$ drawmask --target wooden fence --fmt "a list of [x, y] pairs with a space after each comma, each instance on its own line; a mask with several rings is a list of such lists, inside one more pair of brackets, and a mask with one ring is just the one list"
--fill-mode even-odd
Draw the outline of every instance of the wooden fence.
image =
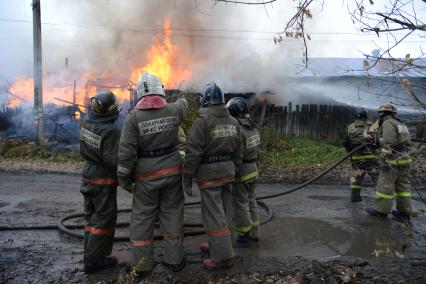
[[[323, 105], [311, 104], [293, 105], [290, 103], [286, 106], [265, 105], [256, 106], [255, 115], [258, 125], [274, 129], [285, 135], [300, 136], [309, 137], [315, 139], [335, 139], [343, 136], [347, 126], [355, 120], [357, 111], [355, 107], [340, 105]], [[400, 115], [406, 122], [410, 130], [411, 136], [423, 140], [426, 136], [426, 119], [422, 118], [410, 119], [410, 115], [404, 114]], [[374, 121], [378, 118], [377, 111], [369, 110], [369, 120]]]
[[346, 126], [354, 120], [356, 116], [356, 109], [353, 107], [338, 105], [327, 105], [305, 104], [293, 106], [291, 102], [286, 106], [278, 106], [272, 105], [258, 106], [256, 110], [256, 119], [259, 125], [277, 130], [285, 135], [303, 136], [315, 139], [334, 139], [342, 136], [345, 130]]

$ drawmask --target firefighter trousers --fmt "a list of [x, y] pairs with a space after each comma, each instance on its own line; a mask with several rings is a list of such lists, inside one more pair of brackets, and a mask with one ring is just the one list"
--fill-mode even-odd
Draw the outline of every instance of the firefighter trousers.
[[396, 207], [398, 212], [410, 214], [411, 210], [411, 183], [409, 177], [409, 166], [386, 166], [381, 169], [377, 185], [376, 196], [376, 210], [383, 213], [387, 214], [391, 212], [393, 198], [396, 197]]
[[85, 219], [86, 223], [85, 227], [84, 244], [84, 259], [96, 261], [111, 254], [113, 245], [117, 213], [116, 186], [108, 186], [90, 185], [83, 182], [81, 189], [81, 191], [84, 197], [84, 203]]
[[155, 226], [154, 221], [159, 219], [160, 231], [164, 236], [163, 246], [164, 250], [163, 261], [168, 264], [178, 264], [182, 262], [183, 258], [183, 221], [184, 199], [181, 174], [153, 180], [136, 182], [136, 189], [133, 196], [130, 225], [130, 239], [132, 246], [132, 264], [136, 271], [151, 271], [154, 266], [154, 236]]
[[234, 225], [235, 231], [241, 234], [249, 233], [252, 238], [258, 239], [260, 234], [259, 223], [258, 204], [257, 206], [255, 191], [255, 183], [253, 182], [245, 183], [247, 182], [237, 182], [233, 184], [232, 197], [232, 202], [234, 221]]
[[213, 260], [217, 262], [221, 262], [230, 259], [234, 257], [234, 252], [232, 244], [230, 229], [229, 228], [232, 221], [232, 187], [231, 183], [223, 186], [206, 188], [200, 189], [201, 197], [201, 208], [202, 220], [208, 239], [210, 255]]
[[351, 191], [361, 191], [362, 187], [362, 183], [366, 175], [370, 176], [373, 182], [374, 186], [376, 186], [378, 179], [379, 172], [378, 171], [379, 166], [376, 160], [372, 161], [352, 161], [352, 170], [350, 180], [350, 185]]

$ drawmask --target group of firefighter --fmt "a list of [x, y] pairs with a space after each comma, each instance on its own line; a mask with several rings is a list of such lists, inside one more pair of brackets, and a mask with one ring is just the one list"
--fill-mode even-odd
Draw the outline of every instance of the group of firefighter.
[[[200, 109], [187, 137], [180, 125], [184, 121], [188, 107], [186, 99], [181, 98], [172, 103], [165, 101], [165, 91], [159, 78], [152, 74], [144, 72], [137, 83], [137, 105], [127, 114], [121, 133], [114, 123], [119, 115], [116, 97], [110, 92], [97, 94], [92, 100], [89, 115], [81, 122], [80, 141], [80, 152], [85, 161], [81, 191], [84, 197], [85, 217], [86, 221], [84, 243], [84, 271], [88, 273], [115, 266], [118, 260], [110, 255], [112, 251], [117, 215], [117, 185], [133, 195], [130, 223], [130, 240], [132, 247], [131, 271], [134, 277], [142, 279], [148, 276], [154, 268], [154, 234], [157, 228], [162, 233], [164, 251], [161, 264], [175, 272], [181, 271], [186, 263], [183, 247], [184, 229], [184, 194], [192, 196], [194, 182], [198, 186], [201, 198], [201, 219], [209, 242], [200, 244], [200, 248], [208, 257], [203, 260], [203, 267], [210, 270], [231, 267], [235, 255], [234, 247], [247, 248], [251, 243], [259, 241], [259, 218], [255, 196], [255, 181], [258, 175], [258, 159], [260, 143], [259, 131], [250, 116], [247, 101], [240, 97], [233, 98], [225, 104], [224, 94], [215, 83], [205, 84], [200, 99]], [[393, 197], [396, 192], [397, 210], [393, 214], [397, 219], [410, 220], [410, 181], [408, 177], [408, 167], [411, 159], [408, 155], [410, 140], [408, 130], [404, 123], [396, 117], [396, 107], [389, 103], [379, 108], [380, 119], [374, 125], [367, 121], [368, 113], [362, 109], [358, 114], [358, 119], [347, 128], [345, 146], [349, 151], [360, 145], [367, 145], [352, 155], [353, 174], [351, 178], [352, 202], [361, 201], [361, 184], [365, 175], [369, 175], [377, 185], [375, 209], [367, 209], [370, 214], [385, 218], [391, 210]]]
[[[379, 115], [379, 119], [374, 123], [368, 122], [368, 111], [362, 108], [357, 114], [357, 119], [346, 128], [344, 146], [349, 151], [353, 150], [357, 147], [365, 145], [351, 155], [352, 173], [350, 178], [351, 198], [351, 202], [358, 202], [362, 201], [361, 196], [362, 183], [366, 175], [369, 175], [376, 188], [375, 208], [368, 208], [367, 211], [371, 215], [384, 218], [390, 213], [400, 222], [407, 222], [410, 220], [411, 208], [411, 184], [409, 174], [409, 167], [413, 160], [410, 154], [411, 150], [411, 141], [409, 131], [404, 122], [396, 116], [397, 112], [397, 108], [394, 104], [388, 103], [379, 107], [378, 111]], [[396, 210], [392, 210], [392, 202], [395, 197], [396, 201]]]
[[182, 97], [173, 103], [167, 103], [163, 86], [159, 78], [145, 71], [137, 83], [137, 105], [127, 114], [121, 133], [114, 124], [119, 114], [117, 100], [112, 92], [101, 93], [92, 98], [90, 113], [81, 123], [80, 140], [80, 151], [85, 161], [81, 191], [84, 197], [86, 221], [84, 243], [84, 270], [88, 273], [115, 266], [118, 260], [111, 256], [117, 215], [116, 189], [118, 185], [133, 195], [130, 223], [130, 240], [132, 247], [131, 270], [135, 278], [146, 278], [154, 268], [154, 233], [158, 227], [162, 235], [164, 252], [161, 264], [176, 272], [182, 270], [186, 263], [183, 249], [184, 227], [184, 192], [192, 197], [193, 182], [197, 184], [201, 197], [201, 219], [209, 242], [200, 244], [200, 248], [208, 257], [203, 260], [203, 267], [207, 269], [227, 268], [233, 265], [234, 247], [249, 247], [251, 242], [259, 242], [259, 219], [255, 197], [255, 180], [258, 175], [257, 165], [260, 142], [260, 134], [250, 116], [247, 100], [239, 97], [233, 98], [225, 105], [224, 94], [214, 82], [205, 85], [200, 98], [200, 111], [187, 137], [180, 125], [184, 120], [188, 109], [187, 101]]

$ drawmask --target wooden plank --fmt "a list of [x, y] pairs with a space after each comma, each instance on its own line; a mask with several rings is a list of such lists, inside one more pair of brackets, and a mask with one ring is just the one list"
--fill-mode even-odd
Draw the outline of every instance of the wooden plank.
[[315, 134], [314, 138], [317, 139], [321, 138], [319, 137], [320, 135], [319, 136], [320, 130], [320, 118], [319, 105], [315, 105], [315, 115], [316, 113], [315, 120]]
[[292, 114], [293, 110], [292, 106], [292, 102], [290, 102], [288, 103], [287, 116], [287, 135], [291, 135], [292, 133]]
[[295, 130], [294, 132], [296, 136], [299, 136], [300, 134], [300, 106], [298, 105], [296, 105], [295, 118]]
[[311, 104], [310, 105], [310, 136], [313, 140], [315, 136], [315, 134], [316, 128], [315, 130], [316, 124], [315, 126], [316, 120], [316, 112], [315, 105]]

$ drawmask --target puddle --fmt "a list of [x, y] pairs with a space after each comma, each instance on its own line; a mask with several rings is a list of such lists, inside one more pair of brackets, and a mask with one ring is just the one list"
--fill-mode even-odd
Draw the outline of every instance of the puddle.
[[375, 226], [371, 224], [361, 231], [352, 230], [350, 231], [344, 230], [321, 220], [306, 218], [280, 218], [276, 217], [269, 223], [262, 227], [262, 239], [260, 243], [248, 249], [239, 250], [242, 255], [271, 256], [281, 257], [300, 256], [308, 258], [331, 258], [343, 256], [352, 256], [366, 258], [386, 257], [399, 258], [405, 257], [404, 250], [410, 246], [410, 237], [402, 235], [400, 229], [397, 237], [398, 230], [395, 230], [395, 224], [390, 224], [384, 223], [379, 226]]
[[[384, 258], [391, 258], [396, 260], [410, 257], [407, 253], [412, 245], [414, 237], [411, 231], [403, 228], [396, 222], [364, 221], [360, 224], [355, 225], [357, 229], [343, 229], [324, 221], [310, 218], [289, 218], [275, 217], [272, 221], [261, 228], [261, 241], [246, 249], [235, 249], [241, 256], [272, 257], [294, 257], [298, 256], [315, 259], [329, 259], [344, 256], [348, 256], [359, 257], [367, 259]], [[196, 251], [200, 243], [207, 239], [204, 235], [199, 237], [185, 238], [185, 247], [193, 251]]]
[[[291, 218], [275, 217], [272, 221], [261, 228], [261, 241], [246, 249], [236, 249], [237, 253], [243, 257], [247, 256], [260, 257], [295, 257], [299, 256], [312, 259], [331, 259], [346, 256], [360, 257], [365, 259], [390, 258], [396, 260], [409, 258], [410, 247], [415, 245], [413, 233], [408, 229], [402, 228], [397, 222], [388, 222], [382, 223], [378, 220], [363, 220], [353, 228], [342, 228], [321, 220], [309, 218]], [[184, 242], [185, 250], [189, 255], [198, 253], [199, 243], [207, 241], [207, 236], [186, 237]], [[130, 251], [116, 253], [119, 258], [128, 259]], [[422, 255], [424, 252], [416, 251]]]
[[0, 202], [2, 206], [0, 206], [1, 210], [0, 211], [8, 209], [14, 208], [21, 203], [26, 202], [32, 198], [20, 195], [2, 195], [1, 198]]

